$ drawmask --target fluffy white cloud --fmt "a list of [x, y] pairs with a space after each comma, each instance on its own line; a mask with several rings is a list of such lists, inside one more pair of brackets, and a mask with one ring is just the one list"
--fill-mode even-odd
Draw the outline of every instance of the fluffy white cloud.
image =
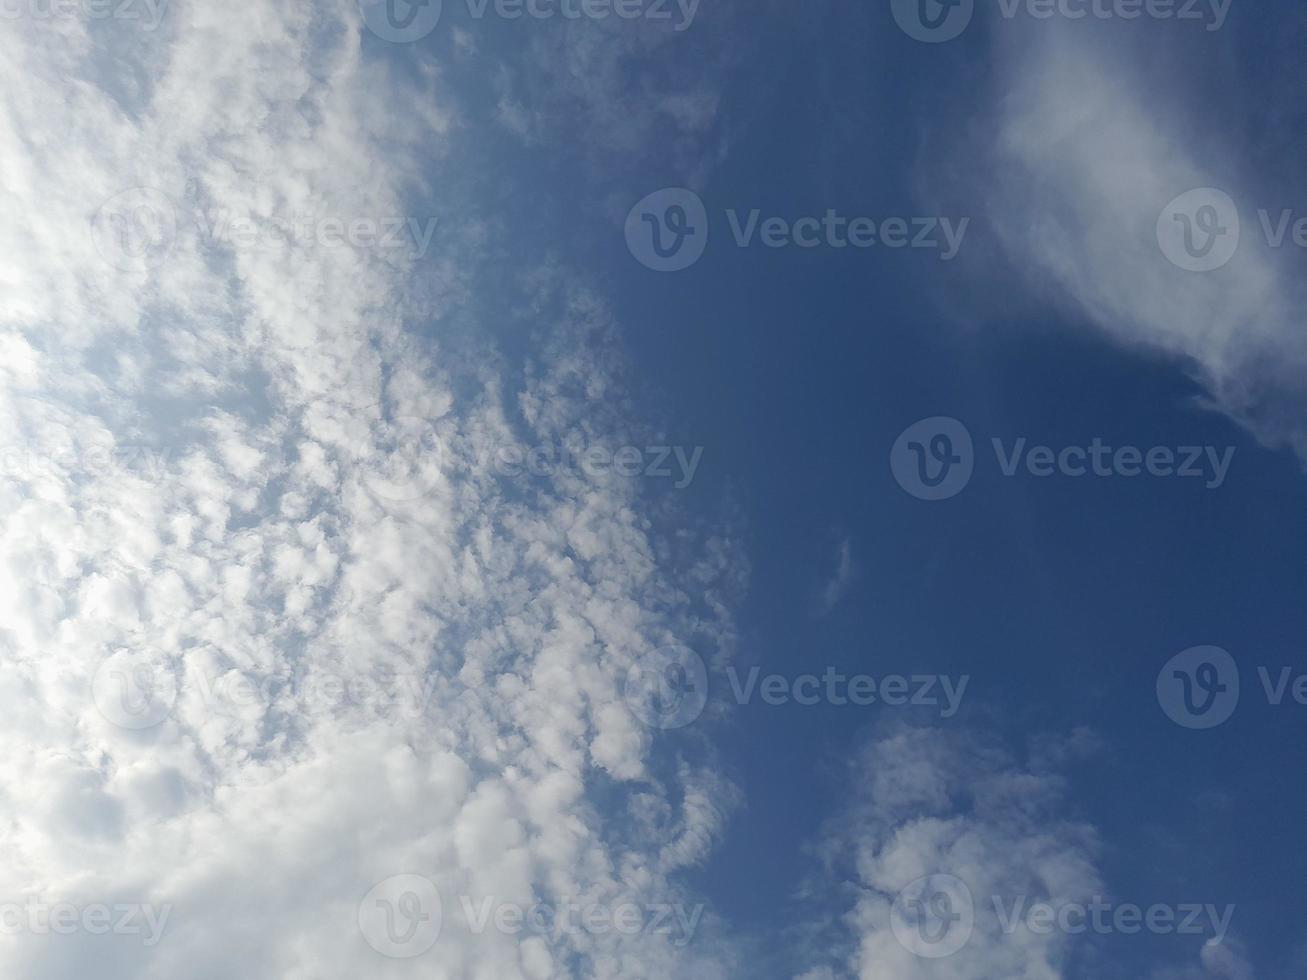
[[[1097, 829], [1077, 816], [1068, 800], [1066, 768], [1101, 749], [1098, 737], [1088, 730], [1031, 739], [1023, 760], [983, 730], [901, 726], [887, 726], [854, 757], [848, 769], [851, 800], [843, 813], [832, 819], [812, 851], [821, 869], [805, 889], [810, 902], [832, 893], [842, 914], [824, 921], [815, 919], [802, 931], [802, 945], [814, 966], [795, 980], [987, 980], [996, 976], [1021, 980], [1057, 980], [1100, 973], [1106, 950], [1094, 947], [1095, 939], [1133, 938], [1130, 914], [1145, 915], [1140, 906], [1114, 894], [1096, 867], [1101, 845]], [[1153, 972], [1155, 980], [1253, 980], [1255, 973], [1241, 943], [1225, 932], [1235, 909], [1204, 907], [1202, 928], [1218, 928], [1222, 934], [1195, 950], [1192, 964]], [[1189, 907], [1176, 905], [1167, 930], [1176, 928]]]
[[[672, 875], [704, 857], [733, 794], [698, 763], [656, 764], [654, 735], [623, 708], [621, 681], [643, 654], [676, 638], [717, 656], [730, 646], [728, 609], [739, 567], [728, 544], [663, 549], [638, 482], [608, 471], [508, 477], [493, 464], [503, 447], [624, 444], [634, 424], [612, 407], [621, 366], [604, 306], [562, 270], [546, 266], [512, 284], [484, 260], [485, 230], [435, 187], [445, 156], [458, 152], [459, 106], [430, 66], [409, 77], [365, 56], [353, 4], [175, 5], [155, 33], [71, 18], [15, 21], [1, 39], [0, 173], [7, 221], [0, 227], [3, 467], [0, 483], [0, 611], [3, 621], [0, 902], [10, 908], [0, 972], [19, 978], [158, 978], [491, 977], [724, 975], [730, 952], [707, 914], [690, 944], [663, 930], [559, 929], [532, 936], [469, 922], [462, 902], [694, 908]], [[378, 883], [398, 874], [426, 875], [444, 898], [443, 931], [421, 960], [384, 959], [357, 924], [360, 900]], [[509, 367], [484, 340], [444, 328], [489, 315], [478, 298], [515, 290], [541, 343], [523, 367]], [[49, 906], [144, 905], [167, 916], [156, 944], [133, 932], [48, 928]], [[428, 207], [402, 249], [379, 244], [376, 229]], [[429, 214], [446, 240], [420, 249]]]
[[[853, 799], [846, 813], [832, 822], [818, 850], [827, 874], [845, 885], [851, 904], [832, 947], [849, 947], [846, 962], [821, 967], [807, 978], [851, 976], [864, 980], [977, 980], [999, 976], [1035, 980], [1061, 978], [1070, 942], [1068, 935], [1028, 929], [1024, 922], [1005, 923], [997, 911], [996, 898], [1008, 909], [1012, 900], [1045, 901], [1055, 906], [1088, 902], [1103, 889], [1094, 863], [1099, 841], [1092, 827], [1066, 817], [1062, 777], [1044, 761], [1073, 750], [1076, 741], [1055, 739], [1031, 752], [1032, 762], [1021, 764], [988, 738], [967, 731], [905, 727], [872, 741], [849, 766]], [[927, 902], [927, 914], [912, 903]]]

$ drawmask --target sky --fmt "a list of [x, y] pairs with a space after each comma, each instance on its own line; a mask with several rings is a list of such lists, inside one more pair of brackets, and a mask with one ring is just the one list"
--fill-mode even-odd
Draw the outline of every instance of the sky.
[[1307, 12], [1287, 0], [812, 0], [325, 0], [216, 6], [193, 0], [6, 0], [0, 7], [0, 795], [0, 974], [20, 980], [393, 980], [1295, 980], [1307, 973], [1300, 745], [1307, 730], [1307, 475], [1307, 190], [1301, 171]]

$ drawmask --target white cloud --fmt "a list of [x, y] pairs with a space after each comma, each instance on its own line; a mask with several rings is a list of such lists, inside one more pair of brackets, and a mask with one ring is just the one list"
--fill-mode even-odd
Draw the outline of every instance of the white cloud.
[[829, 614], [844, 597], [852, 585], [857, 574], [857, 565], [852, 556], [852, 540], [846, 536], [839, 543], [837, 551], [835, 568], [831, 576], [823, 585], [817, 597], [817, 613], [822, 616]]
[[[620, 444], [630, 422], [605, 403], [620, 363], [605, 307], [563, 270], [546, 267], [516, 284], [482, 261], [485, 230], [472, 220], [442, 220], [431, 254], [293, 241], [283, 249], [205, 240], [195, 215], [230, 214], [271, 226], [299, 214], [382, 220], [420, 206], [456, 211], [461, 195], [437, 187], [444, 157], [457, 153], [458, 104], [432, 71], [409, 80], [362, 55], [353, 3], [175, 5], [155, 35], [101, 37], [94, 24], [16, 21], [0, 40], [6, 113], [0, 114], [0, 168], [5, 174], [0, 343], [7, 352], [0, 410], [8, 463], [0, 477], [0, 607], [4, 655], [0, 901], [136, 902], [170, 910], [162, 941], [20, 930], [0, 946], [0, 973], [21, 978], [297, 978], [413, 976], [414, 963], [378, 956], [356, 926], [359, 900], [377, 883], [401, 872], [427, 875], [446, 897], [444, 932], [419, 969], [428, 977], [724, 976], [731, 950], [709, 915], [695, 943], [679, 948], [662, 935], [580, 932], [549, 944], [467, 926], [455, 896], [511, 902], [691, 902], [673, 879], [719, 836], [731, 791], [700, 765], [654, 766], [654, 737], [619, 708], [622, 675], [645, 652], [678, 637], [717, 657], [731, 644], [727, 611], [737, 571], [732, 549], [710, 541], [688, 559], [660, 557], [657, 528], [631, 479], [574, 472], [514, 483], [490, 468], [498, 447], [578, 440]], [[484, 316], [477, 295], [519, 290], [544, 345], [519, 372], [480, 342], [444, 338], [442, 323]], [[115, 650], [175, 679], [178, 697], [162, 723], [136, 732], [114, 724], [114, 699], [138, 694], [136, 673], [94, 675]], [[91, 234], [103, 202], [134, 186], [155, 213], [111, 215], [108, 237]], [[402, 418], [427, 420], [438, 452], [395, 438]], [[423, 484], [412, 500], [384, 491], [396, 475]], [[590, 796], [597, 783], [630, 812], [602, 810]]]
[[1151, 980], [1255, 980], [1257, 974], [1243, 944], [1237, 939], [1228, 935], [1220, 939], [1209, 939], [1198, 951], [1195, 961], [1181, 966], [1169, 966], [1150, 973]]
[[[1085, 729], [1030, 739], [1022, 760], [986, 731], [899, 726], [887, 726], [855, 755], [848, 768], [849, 800], [843, 812], [830, 820], [811, 851], [822, 869], [805, 887], [809, 903], [834, 894], [840, 918], [809, 921], [800, 944], [813, 966], [795, 980], [987, 980], [992, 977], [1041, 980], [1087, 975], [1107, 951], [1093, 942], [1125, 940], [1128, 929], [1112, 932], [1117, 910], [1142, 907], [1114, 894], [1096, 866], [1102, 845], [1096, 828], [1074, 814], [1065, 769], [1103, 748], [1097, 736]], [[1150, 974], [1160, 980], [1255, 980], [1250, 959], [1237, 939], [1228, 936], [1201, 946], [1201, 965], [1171, 966]], [[1205, 906], [1206, 926], [1216, 927], [1216, 916], [1233, 917], [1234, 907]], [[1047, 924], [1033, 910], [1043, 904], [1053, 910]], [[940, 894], [948, 897], [943, 906], [929, 905]], [[929, 914], [919, 912], [925, 898]]]
[[[1071, 939], [1065, 935], [1044, 935], [1020, 925], [1008, 931], [995, 909], [994, 900], [1025, 896], [1058, 904], [1088, 901], [1103, 888], [1094, 863], [1099, 841], [1091, 826], [1067, 817], [1062, 776], [1036, 761], [1023, 765], [996, 744], [976, 732], [904, 727], [876, 739], [850, 765], [851, 802], [845, 814], [832, 822], [818, 849], [828, 875], [845, 883], [850, 903], [843, 919], [843, 938], [825, 948], [848, 947], [845, 962], [825, 965], [816, 977], [839, 975], [868, 980], [980, 980], [997, 976], [1034, 980], [1061, 977]], [[964, 946], [946, 957], [923, 956], [897, 935], [890, 921], [898, 894], [914, 882], [935, 875], [951, 876], [964, 884], [974, 912], [974, 928]], [[955, 910], [962, 915], [965, 900], [959, 891]]]
[[[1026, 28], [1011, 22], [995, 33], [993, 84], [965, 102], [966, 112], [941, 130], [949, 137], [933, 144], [925, 190], [984, 209], [985, 222], [998, 237], [1010, 266], [987, 265], [982, 274], [1005, 282], [1014, 274], [1071, 321], [1084, 318], [1117, 342], [1176, 358], [1204, 385], [1213, 406], [1238, 420], [1271, 445], [1290, 445], [1307, 458], [1307, 429], [1303, 429], [1307, 346], [1301, 326], [1304, 295], [1291, 249], [1271, 250], [1262, 238], [1256, 211], [1286, 208], [1245, 165], [1220, 109], [1189, 90], [1186, 80], [1204, 69], [1182, 70], [1186, 57], [1135, 23], [1116, 33], [1096, 32], [1079, 23], [1042, 22]], [[1219, 188], [1232, 196], [1242, 215], [1242, 239], [1232, 262], [1215, 272], [1183, 271], [1165, 258], [1155, 230], [1166, 204], [1184, 192], [1203, 187]], [[967, 160], [965, 169], [943, 162]]]
[[1254, 970], [1242, 948], [1238, 943], [1228, 940], [1221, 942], [1211, 940], [1203, 946], [1201, 953], [1202, 964], [1210, 974], [1223, 980], [1254, 980]]
[[[291, 5], [251, 0], [239, 6], [173, 5], [153, 35], [65, 21], [14, 20], [1, 36], [0, 256], [0, 727], [7, 749], [0, 763], [0, 902], [146, 903], [169, 912], [163, 940], [20, 931], [0, 945], [0, 972], [21, 978], [321, 980], [338, 976], [720, 978], [737, 973], [737, 949], [710, 910], [688, 947], [651, 933], [573, 932], [553, 942], [470, 928], [457, 901], [694, 904], [675, 875], [703, 860], [740, 800], [687, 732], [685, 757], [667, 758], [622, 703], [621, 680], [643, 654], [674, 641], [690, 643], [717, 664], [731, 653], [730, 610], [745, 570], [730, 536], [692, 530], [661, 537], [663, 507], [622, 476], [563, 470], [546, 477], [507, 479], [491, 465], [502, 446], [635, 443], [610, 313], [573, 273], [546, 261], [506, 271], [495, 227], [470, 215], [466, 117], [443, 67], [416, 55], [409, 74], [364, 55], [352, 2]], [[851, 883], [846, 961], [810, 970], [806, 978], [1052, 976], [1065, 953], [1061, 940], [984, 929], [968, 953], [935, 968], [913, 959], [883, 928], [893, 892], [915, 876], [947, 866], [983, 892], [1018, 889], [1075, 897], [1096, 886], [1093, 830], [1061, 816], [1061, 787], [1042, 750], [1024, 767], [991, 745], [915, 730], [881, 740], [861, 761], [862, 787], [825, 845], [832, 875]], [[603, 132], [602, 152], [639, 156], [665, 137], [659, 126], [636, 130], [632, 105], [666, 123], [672, 167], [689, 173], [706, 164], [693, 147], [716, 117], [714, 86], [695, 78], [669, 95], [649, 77], [618, 98], [625, 63], [672, 41], [594, 31], [567, 35], [566, 69], [555, 77], [543, 39], [526, 69], [501, 81], [500, 121], [530, 140], [578, 105], [581, 133]], [[441, 218], [429, 253], [292, 240], [284, 249], [207, 241], [195, 218], [224, 214], [274, 229], [299, 214], [382, 221], [415, 211]], [[447, 898], [439, 945], [417, 963], [378, 956], [357, 926], [359, 900], [388, 876], [426, 874]], [[1142, 282], [1127, 308], [1148, 342], [1198, 355], [1217, 379], [1242, 378], [1218, 324], [1170, 333], [1149, 304]], [[174, 680], [177, 698], [160, 724], [135, 731], [114, 723], [113, 699], [137, 694], [135, 673], [95, 676], [111, 653]], [[535, 350], [520, 369], [469, 330], [507, 295], [534, 332]], [[1035, 92], [1007, 126], [1007, 151], [1056, 182], [1061, 151], [1031, 136], [1042, 113]], [[1107, 304], [1095, 277], [1082, 278], [1057, 229], [1046, 229], [1053, 273], [1088, 306]], [[1254, 268], [1221, 301], [1241, 311], [1272, 273]], [[847, 545], [825, 597], [836, 602], [854, 569]], [[104, 215], [103, 204], [132, 189], [147, 211]], [[1243, 980], [1232, 952], [1204, 952], [1209, 968]], [[405, 442], [403, 419], [423, 419], [429, 441]]]

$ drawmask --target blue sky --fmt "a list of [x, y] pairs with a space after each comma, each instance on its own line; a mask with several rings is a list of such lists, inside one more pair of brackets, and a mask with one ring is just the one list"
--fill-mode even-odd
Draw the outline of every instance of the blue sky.
[[237, 13], [184, 0], [59, 8], [22, 1], [3, 15], [0, 267], [0, 718], [10, 753], [0, 768], [0, 967], [15, 978], [776, 978], [780, 980], [1291, 980], [1307, 969], [1298, 746], [1307, 722], [1304, 585], [1307, 344], [1300, 329], [1307, 218], [1301, 167], [1303, 10], [1280, 0], [809, 3], [509, 2], [246, 4]]
[[[1249, 685], [1258, 665], [1301, 668], [1301, 463], [1289, 452], [1268, 447], [1213, 407], [1191, 364], [1136, 344], [1112, 343], [1088, 312], [1007, 270], [993, 277], [914, 256], [735, 249], [716, 228], [704, 259], [669, 285], [634, 268], [621, 279], [634, 345], [687, 416], [707, 421], [707, 442], [727, 461], [704, 478], [722, 477], [744, 510], [754, 546], [741, 658], [784, 672], [833, 663], [852, 669], [970, 673], [971, 712], [945, 725], [986, 727], [1018, 747], [1035, 735], [1086, 726], [1102, 743], [1068, 775], [1071, 806], [1102, 832], [1104, 877], [1111, 892], [1146, 904], [1174, 894], [1232, 895], [1261, 976], [1292, 975], [1301, 968], [1294, 839], [1301, 799], [1283, 768], [1303, 722], [1293, 705], [1252, 704], [1216, 733], [1180, 730], [1156, 708], [1155, 675], [1170, 653], [1209, 642], [1232, 650]], [[792, 216], [842, 209], [845, 214], [925, 214], [916, 195], [923, 171], [973, 168], [950, 144], [973, 112], [993, 112], [992, 98], [963, 95], [1003, 72], [983, 35], [928, 49], [876, 28], [883, 10], [813, 14], [821, 26], [769, 64], [769, 123], [753, 126], [702, 190], [711, 204]], [[727, 744], [747, 792], [747, 831], [729, 837], [705, 874], [717, 893], [779, 941], [797, 910], [773, 897], [810, 868], [805, 853], [790, 847], [835, 809], [847, 788], [843, 759], [884, 717], [855, 708], [745, 708]], [[1230, 134], [1225, 153], [1259, 161], [1260, 116], [1293, 117], [1299, 103], [1262, 55], [1296, 20], [1236, 14], [1222, 30], [1193, 38], [1170, 25], [1087, 26], [1071, 42], [1113, 58], [1116, 44], [1151, 47], [1173, 76], [1166, 89], [1142, 85], [1130, 95], [1147, 111], [1150, 89], [1169, 112], [1205, 116], [1202, 132]], [[1213, 491], [1201, 480], [1002, 477], [989, 443], [994, 439], [1049, 444], [1235, 447], [1229, 481]], [[959, 499], [926, 504], [903, 494], [888, 470], [889, 447], [907, 424], [938, 414], [965, 420], [977, 441], [977, 475]], [[1060, 976], [1142, 976], [1196, 960], [1198, 941], [1110, 936], [1071, 951]], [[815, 619], [810, 598], [837, 566], [840, 543], [847, 541], [858, 571], [834, 610]], [[977, 217], [966, 257], [986, 266], [1002, 246]], [[962, 215], [987, 211], [985, 184], [1003, 182], [980, 170], [959, 202]], [[1200, 94], [1216, 85], [1245, 93], [1227, 114]], [[1280, 185], [1267, 200], [1295, 201], [1291, 185]], [[777, 949], [777, 977], [794, 965]]]

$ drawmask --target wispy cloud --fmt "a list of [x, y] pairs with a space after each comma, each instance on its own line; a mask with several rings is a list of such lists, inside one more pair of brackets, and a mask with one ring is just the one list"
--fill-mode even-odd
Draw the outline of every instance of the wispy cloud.
[[846, 536], [839, 541], [835, 562], [835, 568], [831, 576], [820, 589], [816, 599], [816, 611], [819, 616], [828, 615], [845, 596], [853, 584], [857, 573], [857, 567], [852, 554], [852, 540]]
[[[1053, 309], [1070, 310], [1119, 343], [1180, 360], [1206, 388], [1211, 406], [1242, 422], [1269, 444], [1291, 446], [1306, 459], [1307, 341], [1301, 326], [1304, 293], [1291, 250], [1269, 245], [1258, 211], [1277, 213], [1294, 202], [1276, 201], [1263, 176], [1246, 170], [1245, 158], [1210, 104], [1195, 114], [1184, 85], [1191, 72], [1175, 70], [1186, 58], [1151, 33], [1104, 36], [1073, 23], [1007, 24], [995, 36], [991, 87], [978, 91], [948, 128], [939, 159], [968, 160], [967, 169], [927, 165], [926, 192], [986, 202], [986, 223], [1005, 248], [1008, 266], [983, 269], [990, 286], [1016, 278]], [[1219, 189], [1238, 209], [1220, 218], [1210, 229], [1233, 245], [1234, 222], [1241, 218], [1240, 243], [1227, 265], [1204, 272], [1191, 271], [1168, 259], [1161, 242], [1183, 231], [1180, 219], [1162, 213], [1180, 194], [1202, 188]]]

